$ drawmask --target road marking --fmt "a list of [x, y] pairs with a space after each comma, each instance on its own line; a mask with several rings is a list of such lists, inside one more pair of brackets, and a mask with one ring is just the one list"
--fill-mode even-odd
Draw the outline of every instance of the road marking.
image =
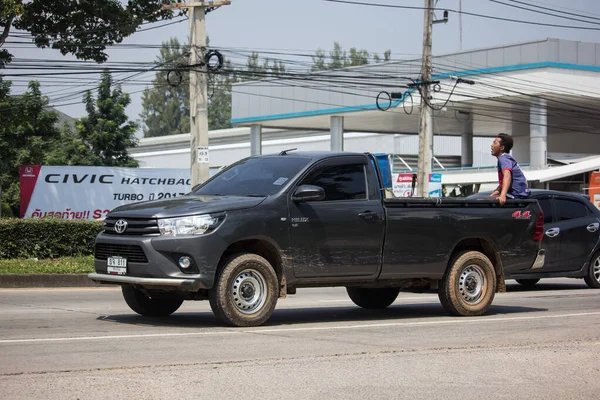
[[600, 312], [589, 312], [587, 313], [561, 314], [555, 315], [513, 317], [503, 318], [488, 318], [484, 317], [476, 318], [456, 318], [439, 321], [431, 321], [409, 322], [387, 323], [313, 327], [293, 328], [265, 328], [245, 329], [245, 330], [233, 328], [229, 330], [202, 332], [167, 333], [129, 335], [94, 336], [82, 337], [33, 338], [29, 339], [6, 339], [0, 340], [0, 344], [31, 343], [80, 341], [95, 340], [134, 339], [144, 338], [167, 337], [204, 336], [255, 334], [297, 332], [360, 329], [369, 328], [396, 327], [408, 327], [434, 325], [445, 325], [458, 324], [515, 321], [578, 317], [587, 316], [595, 316], [600, 315]]
[[12, 292], [10, 293], [19, 292], [42, 292], [46, 291], [51, 292], [62, 292], [67, 291], [71, 292], [80, 291], [112, 291], [121, 290], [120, 286], [113, 286], [111, 287], [61, 287], [47, 288], [49, 287], [41, 288], [0, 288], [0, 294], [5, 293]]

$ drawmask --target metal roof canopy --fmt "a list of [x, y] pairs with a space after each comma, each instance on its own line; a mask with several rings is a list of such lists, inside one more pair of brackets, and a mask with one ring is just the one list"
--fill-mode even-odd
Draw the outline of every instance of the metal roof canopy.
[[[434, 105], [443, 105], [454, 83], [451, 79], [455, 77], [468, 77], [479, 82], [472, 86], [459, 84], [451, 100], [443, 110], [434, 112], [434, 134], [461, 135], [467, 115], [458, 111], [473, 111], [473, 132], [479, 136], [492, 136], [502, 131], [512, 132], [513, 123], [529, 124], [530, 96], [538, 95], [557, 100], [567, 108], [600, 108], [600, 95], [593, 96], [591, 88], [582, 96], [582, 79], [600, 80], [600, 44], [547, 39], [545, 40], [470, 51], [434, 57], [434, 79], [442, 80], [442, 91], [435, 96]], [[320, 130], [330, 131], [330, 116], [344, 116], [344, 130], [348, 132], [400, 133], [415, 134], [418, 129], [420, 99], [417, 91], [406, 90], [405, 86], [409, 81], [400, 77], [412, 76], [416, 80], [420, 71], [420, 59], [411, 59], [349, 68], [312, 74], [310, 81], [289, 79], [271, 79], [234, 84], [232, 90], [232, 124], [239, 126], [261, 125], [265, 128]], [[597, 121], [590, 119], [548, 115], [548, 130], [569, 132], [575, 127], [582, 131], [600, 133]], [[392, 107], [385, 112], [378, 109], [375, 100], [380, 91], [404, 91], [404, 99], [392, 101]], [[512, 90], [493, 89], [486, 84], [492, 84], [516, 88]], [[384, 106], [389, 103], [385, 100], [379, 103]], [[569, 84], [569, 78], [574, 82], [575, 87]], [[557, 82], [557, 87], [551, 87], [552, 82]]]
[[[529, 182], [539, 182], [543, 183], [600, 169], [600, 155], [593, 157], [588, 157], [581, 161], [561, 166], [539, 169], [533, 169], [526, 167], [522, 168], [524, 175]], [[474, 169], [461, 171], [445, 171], [442, 176], [442, 183], [452, 185], [462, 184], [462, 185], [493, 182], [497, 184], [498, 180], [498, 174], [496, 168], [489, 168], [477, 170]]]

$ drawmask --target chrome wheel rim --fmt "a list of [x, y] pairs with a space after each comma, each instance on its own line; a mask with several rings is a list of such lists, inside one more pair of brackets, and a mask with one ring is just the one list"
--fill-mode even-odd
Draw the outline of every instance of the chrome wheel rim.
[[593, 274], [595, 279], [600, 283], [600, 257], [597, 257], [594, 263]]
[[266, 301], [267, 293], [267, 286], [266, 281], [261, 273], [253, 269], [248, 269], [241, 272], [234, 280], [231, 286], [231, 293], [236, 309], [243, 314], [253, 314], [262, 308]]
[[470, 305], [477, 304], [483, 297], [486, 280], [483, 269], [477, 265], [473, 264], [466, 267], [462, 272], [459, 278], [458, 287], [459, 292], [463, 300]]

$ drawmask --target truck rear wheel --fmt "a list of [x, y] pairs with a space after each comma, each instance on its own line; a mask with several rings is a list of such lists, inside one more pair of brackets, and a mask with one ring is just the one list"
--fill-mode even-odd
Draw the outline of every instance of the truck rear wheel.
[[214, 286], [209, 292], [210, 305], [215, 315], [224, 322], [229, 325], [241, 327], [256, 326], [261, 325], [267, 321], [275, 308], [278, 297], [278, 280], [274, 270], [268, 261], [262, 257], [255, 254], [244, 253], [230, 258], [223, 267]]
[[136, 288], [132, 285], [122, 285], [122, 293], [125, 300], [129, 307], [135, 312], [143, 316], [156, 317], [168, 316], [177, 310], [183, 304], [183, 299], [174, 294], [167, 293], [163, 294], [157, 294], [156, 296], [150, 297], [141, 290]]
[[393, 303], [399, 294], [399, 289], [395, 288], [371, 288], [347, 287], [346, 289], [350, 298], [356, 305], [366, 309], [384, 309]]
[[492, 263], [483, 253], [476, 251], [467, 251], [459, 254], [452, 261], [441, 282], [438, 294], [441, 303], [446, 311], [453, 315], [464, 316], [472, 316], [483, 315], [491, 304], [495, 295], [496, 281], [495, 271]]

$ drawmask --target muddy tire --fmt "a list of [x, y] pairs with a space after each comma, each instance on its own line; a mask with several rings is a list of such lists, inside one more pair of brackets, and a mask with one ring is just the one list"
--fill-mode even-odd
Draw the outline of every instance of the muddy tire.
[[371, 288], [347, 287], [346, 289], [350, 298], [356, 305], [366, 309], [384, 309], [393, 303], [399, 294], [399, 289], [395, 288]]
[[600, 288], [600, 252], [598, 252], [591, 258], [590, 264], [587, 275], [584, 279], [586, 283], [590, 288], [594, 288], [596, 289]]
[[211, 308], [216, 317], [231, 326], [244, 327], [261, 325], [267, 321], [275, 308], [278, 297], [278, 281], [275, 271], [268, 261], [262, 257], [255, 254], [243, 253], [230, 258], [223, 266], [214, 286], [209, 292], [209, 299]]
[[147, 296], [144, 292], [131, 285], [122, 285], [122, 293], [125, 300], [129, 307], [135, 312], [141, 315], [151, 317], [162, 317], [170, 315], [178, 309], [182, 305], [183, 301], [180, 297], [174, 294], [157, 294], [151, 298]]
[[467, 251], [459, 254], [452, 260], [440, 284], [438, 295], [442, 305], [449, 314], [460, 316], [474, 316], [483, 315], [491, 304], [495, 295], [496, 281], [495, 271], [492, 263], [483, 253], [476, 251]]
[[516, 282], [523, 286], [527, 288], [532, 288], [541, 280], [539, 279], [516, 279]]

